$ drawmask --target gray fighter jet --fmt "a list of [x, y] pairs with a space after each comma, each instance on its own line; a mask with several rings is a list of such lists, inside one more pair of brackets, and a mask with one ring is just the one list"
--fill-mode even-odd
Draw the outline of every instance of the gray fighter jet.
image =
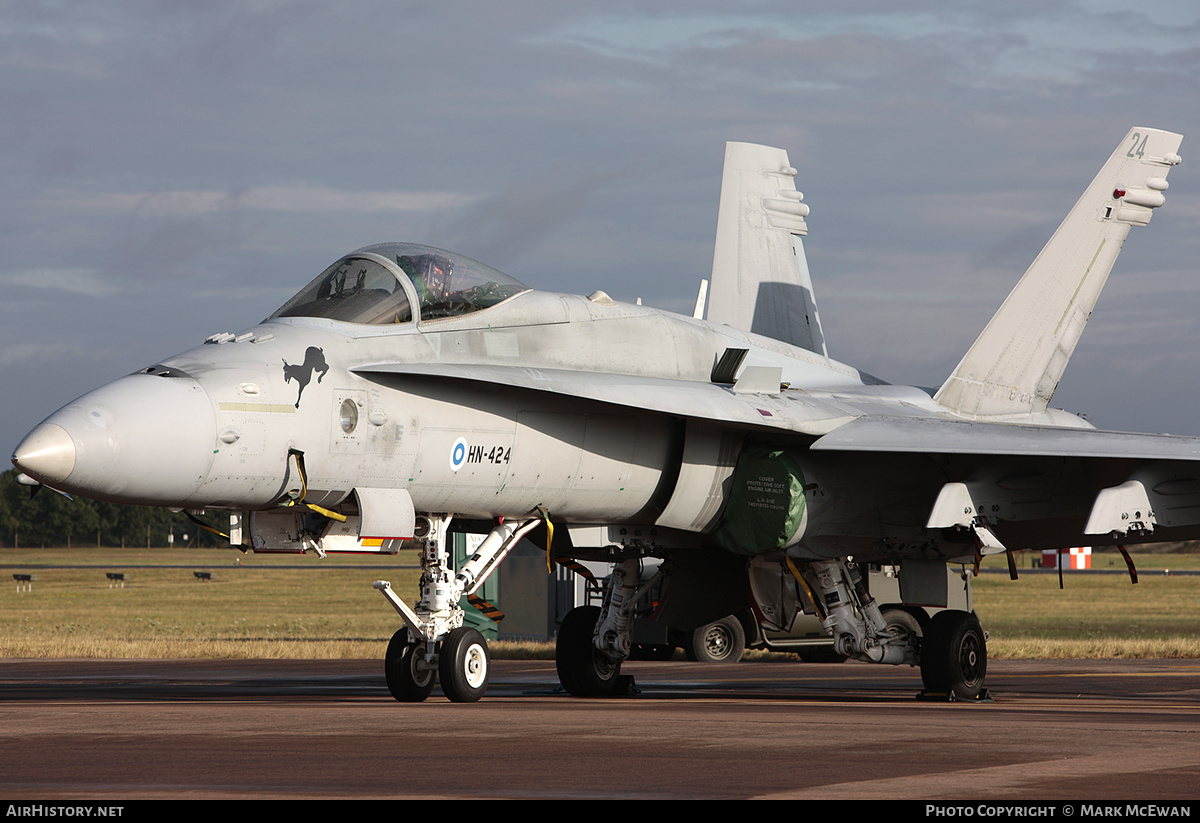
[[[657, 619], [684, 631], [753, 605], [764, 625], [785, 630], [801, 611], [820, 615], [838, 654], [876, 663], [919, 665], [927, 692], [973, 700], [985, 692], [986, 637], [974, 613], [949, 608], [928, 619], [919, 607], [947, 605], [946, 563], [1009, 551], [1200, 537], [1200, 438], [1106, 432], [1048, 404], [1127, 234], [1162, 204], [1181, 136], [1139, 127], [1127, 135], [953, 373], [937, 391], [890, 385], [828, 357], [801, 241], [808, 212], [783, 150], [733, 142], [727, 148], [707, 320], [700, 300], [693, 318], [615, 301], [601, 291], [584, 296], [540, 292], [462, 255], [405, 242], [369, 246], [339, 259], [257, 327], [209, 337], [204, 344], [91, 392], [50, 415], [18, 445], [12, 460], [23, 474], [54, 489], [110, 501], [230, 512], [230, 544], [255, 551], [392, 553], [411, 540], [420, 548], [423, 576], [415, 609], [380, 582], [375, 584], [404, 620], [385, 654], [388, 685], [397, 700], [423, 701], [438, 678], [451, 701], [477, 701], [488, 687], [489, 658], [485, 638], [465, 624], [461, 603], [526, 535], [558, 562], [603, 559], [614, 564], [603, 603], [566, 614], [556, 644], [562, 684], [575, 696], [616, 691], [630, 647], [630, 617], [647, 591], [655, 591]], [[859, 568], [874, 563], [898, 566], [902, 598], [925, 623], [905, 626], [884, 621]], [[455, 569], [446, 547], [451, 530], [487, 534], [473, 554]], [[652, 581], [639, 575], [645, 557], [664, 559]]]

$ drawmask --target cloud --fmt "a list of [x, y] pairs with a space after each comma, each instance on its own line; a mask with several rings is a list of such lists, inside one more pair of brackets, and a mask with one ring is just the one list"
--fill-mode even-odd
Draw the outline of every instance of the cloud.
[[495, 195], [475, 202], [471, 207], [436, 219], [430, 232], [437, 242], [454, 249], [469, 249], [502, 265], [529, 252], [545, 237], [555, 234], [582, 213], [589, 200], [607, 184], [628, 174], [629, 170], [601, 171], [590, 169], [557, 174], [549, 174], [511, 182]]
[[240, 209], [312, 214], [337, 214], [432, 211], [463, 206], [478, 200], [477, 196], [454, 192], [374, 191], [350, 191], [312, 185], [297, 184], [261, 186], [225, 192], [185, 190], [131, 193], [106, 192], [88, 193], [61, 191], [50, 196], [59, 208], [105, 213], [131, 213], [164, 217], [188, 217]]
[[[14, 438], [28, 428], [17, 403], [91, 388], [102, 376], [92, 368], [74, 368], [63, 342], [114, 346], [112, 370], [129, 368], [266, 313], [343, 252], [381, 240], [406, 239], [456, 249], [547, 290], [587, 293], [596, 289], [690, 312], [697, 282], [710, 274], [723, 142], [742, 139], [786, 148], [812, 211], [807, 249], [833, 354], [889, 379], [942, 380], [1121, 136], [1135, 123], [1187, 134], [1162, 214], [1131, 238], [1077, 356], [1085, 372], [1088, 348], [1119, 340], [1120, 362], [1108, 362], [1109, 405], [1131, 429], [1173, 375], [1163, 368], [1126, 369], [1165, 349], [1193, 350], [1186, 332], [1199, 306], [1187, 285], [1200, 255], [1200, 187], [1189, 147], [1200, 132], [1195, 90], [1200, 84], [1200, 3], [1171, 0], [1139, 8], [1123, 0], [1068, 0], [1064, 3], [865, 0], [852, 5], [780, 0], [744, 4], [615, 0], [602, 6], [536, 0], [327, 4], [306, 0], [131, 1], [105, 4], [9, 3], [0, 25], [0, 140], [3, 343], [40, 348], [47, 367], [23, 372], [0, 406], [0, 419]], [[0, 352], [0, 367], [31, 362], [34, 350], [9, 347]], [[1150, 414], [1187, 421], [1187, 411], [1156, 403]], [[1156, 428], [1194, 428], [1162, 419]]]
[[101, 297], [113, 294], [116, 290], [100, 271], [94, 269], [68, 268], [57, 269], [43, 268], [4, 273], [0, 273], [0, 285], [9, 290], [16, 288], [61, 290], [89, 297]]
[[24, 343], [0, 347], [0, 368], [19, 368], [26, 369], [64, 360], [81, 361], [97, 360], [95, 350], [62, 343], [40, 343]]

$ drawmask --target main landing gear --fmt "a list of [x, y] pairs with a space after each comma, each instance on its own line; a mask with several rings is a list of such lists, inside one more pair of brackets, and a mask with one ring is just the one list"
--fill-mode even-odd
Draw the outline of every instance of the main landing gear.
[[838, 654], [869, 662], [920, 666], [926, 699], [978, 700], [985, 697], [984, 681], [986, 673], [986, 637], [976, 616], [971, 612], [949, 609], [933, 614], [920, 637], [909, 622], [884, 615], [863, 584], [857, 567], [843, 559], [810, 563], [805, 578], [811, 582], [820, 602], [826, 608], [825, 628], [834, 638], [834, 650]]
[[372, 585], [384, 595], [406, 623], [394, 634], [387, 648], [384, 668], [389, 691], [396, 700], [403, 702], [420, 702], [429, 697], [437, 679], [450, 702], [477, 702], [487, 690], [490, 673], [490, 658], [486, 640], [477, 630], [463, 625], [464, 613], [458, 601], [477, 590], [517, 542], [540, 521], [535, 518], [518, 524], [502, 523], [493, 528], [471, 558], [456, 572], [451, 568], [446, 543], [451, 515], [441, 514], [418, 519], [418, 539], [421, 543], [421, 598], [413, 610], [393, 592], [389, 581], [377, 581]]
[[614, 566], [605, 594], [603, 607], [581, 606], [569, 611], [560, 625], [556, 646], [556, 667], [563, 689], [576, 697], [604, 697], [619, 691], [623, 682], [631, 682], [628, 678], [622, 679], [620, 673], [621, 664], [628, 658], [632, 647], [630, 637], [635, 603], [656, 583], [661, 571], [639, 589], [640, 563], [637, 558], [630, 558]]

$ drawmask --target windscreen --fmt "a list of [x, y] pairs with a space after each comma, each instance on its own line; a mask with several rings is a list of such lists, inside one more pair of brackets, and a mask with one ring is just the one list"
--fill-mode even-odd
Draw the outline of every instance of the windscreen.
[[276, 312], [271, 317], [316, 317], [361, 324], [388, 324], [410, 322], [413, 318], [409, 300], [397, 276], [385, 266], [369, 258], [351, 256], [342, 259], [326, 270]]
[[[385, 324], [409, 322], [414, 314], [399, 278], [407, 276], [418, 299], [422, 321], [461, 316], [488, 308], [528, 290], [524, 284], [494, 269], [464, 256], [417, 244], [389, 243], [364, 248], [335, 263], [277, 311], [271, 317], [319, 317], [360, 324]], [[400, 275], [376, 260], [363, 256], [367, 253], [386, 259], [397, 267]]]
[[465, 315], [490, 307], [528, 289], [524, 284], [492, 268], [463, 256], [424, 246], [389, 244], [383, 247], [370, 247], [375, 253], [387, 254], [409, 277], [417, 293], [420, 305], [421, 321]]

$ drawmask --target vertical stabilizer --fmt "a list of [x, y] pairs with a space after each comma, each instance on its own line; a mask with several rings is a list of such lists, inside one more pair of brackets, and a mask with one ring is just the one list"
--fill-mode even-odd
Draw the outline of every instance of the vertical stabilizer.
[[790, 166], [785, 150], [745, 143], [727, 143], [717, 226], [708, 315], [710, 321], [770, 337], [823, 355], [827, 354], [802, 243], [807, 227], [804, 218], [809, 212], [794, 184], [795, 169]]
[[934, 401], [955, 412], [984, 416], [1015, 415], [1046, 410], [1131, 226], [1148, 224], [1154, 208], [1163, 205], [1167, 171], [1181, 161], [1177, 153], [1182, 137], [1169, 132], [1136, 127], [1125, 137], [938, 393]]

